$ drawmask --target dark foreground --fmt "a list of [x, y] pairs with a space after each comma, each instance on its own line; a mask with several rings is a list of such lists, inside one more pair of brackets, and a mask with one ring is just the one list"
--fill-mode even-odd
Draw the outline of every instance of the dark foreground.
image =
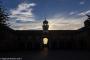
[[90, 60], [90, 51], [86, 50], [49, 50], [46, 48], [42, 49], [44, 50], [38, 51], [25, 51], [11, 52], [1, 52], [0, 55], [0, 60], [6, 60], [4, 59], [11, 60]]

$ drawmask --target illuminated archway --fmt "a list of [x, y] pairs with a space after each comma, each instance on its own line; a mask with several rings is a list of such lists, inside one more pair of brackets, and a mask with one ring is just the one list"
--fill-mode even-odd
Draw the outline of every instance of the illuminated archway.
[[43, 38], [43, 44], [46, 45], [48, 44], [48, 38]]

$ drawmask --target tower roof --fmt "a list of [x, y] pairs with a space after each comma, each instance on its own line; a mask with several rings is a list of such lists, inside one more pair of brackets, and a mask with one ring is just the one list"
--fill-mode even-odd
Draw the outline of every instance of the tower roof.
[[43, 24], [48, 24], [48, 22], [45, 17], [45, 21], [44, 19]]

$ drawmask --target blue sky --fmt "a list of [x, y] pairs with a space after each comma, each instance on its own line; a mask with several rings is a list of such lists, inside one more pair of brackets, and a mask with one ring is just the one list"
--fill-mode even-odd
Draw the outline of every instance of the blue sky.
[[7, 9], [10, 14], [10, 21], [9, 21], [11, 25], [10, 27], [13, 29], [18, 30], [41, 30], [42, 28], [42, 23], [44, 19], [44, 17], [47, 17], [47, 19], [49, 22], [49, 30], [75, 30], [80, 28], [84, 26], [83, 22], [84, 22], [87, 17], [86, 18], [85, 14], [89, 14], [90, 12], [90, 0], [0, 0], [3, 2], [3, 6]]

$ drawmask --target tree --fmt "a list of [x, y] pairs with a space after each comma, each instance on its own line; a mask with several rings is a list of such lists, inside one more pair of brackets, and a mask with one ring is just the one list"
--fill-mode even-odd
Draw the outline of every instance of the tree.
[[0, 27], [3, 26], [7, 26], [8, 24], [7, 23], [8, 19], [8, 15], [3, 7], [0, 5]]

